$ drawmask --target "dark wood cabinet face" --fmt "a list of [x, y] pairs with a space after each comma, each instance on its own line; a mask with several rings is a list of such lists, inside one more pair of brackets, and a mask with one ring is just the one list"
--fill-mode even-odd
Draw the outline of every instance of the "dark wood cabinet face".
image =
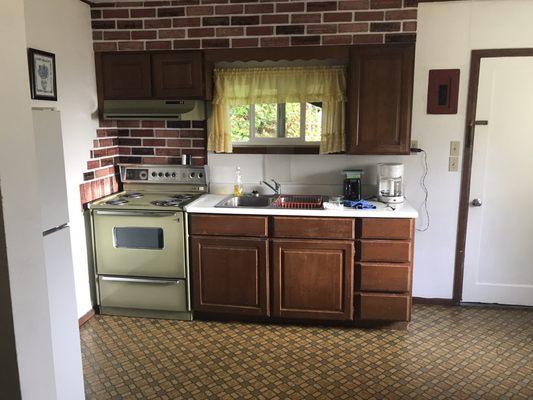
[[348, 96], [347, 113], [348, 117], [347, 132], [347, 152], [353, 154], [408, 154], [410, 147], [410, 133], [414, 54], [414, 46], [384, 46], [352, 48], [351, 62], [348, 81]]
[[353, 299], [353, 276], [352, 272], [353, 264], [353, 242], [339, 241], [282, 240], [273, 240], [273, 294], [274, 298], [272, 314], [277, 317], [313, 319], [346, 320], [352, 319]]
[[176, 99], [202, 97], [203, 91], [202, 57], [200, 52], [174, 52], [172, 53], [158, 53], [152, 54], [153, 88], [153, 97], [163, 99]]
[[151, 77], [150, 56], [148, 53], [144, 54], [131, 54], [122, 53], [118, 54], [106, 54], [102, 55], [103, 94], [105, 99], [147, 99], [151, 97]]
[[193, 310], [198, 311], [260, 316], [268, 316], [269, 312], [268, 279], [268, 241], [264, 239], [247, 238], [197, 237], [192, 236], [191, 241], [191, 252], [194, 281], [193, 293], [194, 303]]

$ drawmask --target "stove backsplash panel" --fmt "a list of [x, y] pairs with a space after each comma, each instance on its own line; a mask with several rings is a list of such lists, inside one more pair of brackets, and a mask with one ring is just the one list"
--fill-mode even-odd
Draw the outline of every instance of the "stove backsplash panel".
[[83, 173], [84, 182], [80, 186], [80, 192], [82, 207], [94, 200], [114, 193], [120, 190], [120, 184], [118, 164], [180, 164], [182, 155], [187, 154], [191, 155], [193, 165], [203, 165], [207, 163], [206, 142], [206, 121], [144, 120], [101, 120], [87, 166], [87, 172]]

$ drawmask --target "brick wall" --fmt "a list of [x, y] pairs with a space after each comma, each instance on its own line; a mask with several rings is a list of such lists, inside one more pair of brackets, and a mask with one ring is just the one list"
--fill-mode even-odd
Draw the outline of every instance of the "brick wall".
[[[416, 35], [417, 0], [344, 0], [334, 1], [244, 0], [169, 0], [165, 1], [138, 1], [111, 3], [94, 3], [91, 8], [94, 47], [95, 51], [157, 50], [244, 47], [268, 47], [312, 45], [340, 45], [377, 43], [415, 42]], [[192, 154], [194, 164], [206, 163], [206, 134], [205, 123], [182, 121], [101, 121], [80, 190], [83, 204], [100, 197], [116, 192], [119, 188], [116, 164], [121, 163], [141, 163], [164, 164], [179, 163], [180, 154]]]

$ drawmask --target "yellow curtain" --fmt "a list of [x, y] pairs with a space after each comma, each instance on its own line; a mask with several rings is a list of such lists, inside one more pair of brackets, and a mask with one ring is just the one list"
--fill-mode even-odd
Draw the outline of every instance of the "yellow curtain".
[[307, 102], [322, 102], [322, 135], [320, 147], [321, 154], [345, 151], [344, 112], [344, 107], [346, 87], [346, 75], [344, 66], [335, 66], [331, 67], [310, 67], [252, 68], [214, 69], [215, 91], [208, 143], [208, 149], [215, 152], [232, 153], [229, 113], [229, 107], [236, 105], [268, 103]]

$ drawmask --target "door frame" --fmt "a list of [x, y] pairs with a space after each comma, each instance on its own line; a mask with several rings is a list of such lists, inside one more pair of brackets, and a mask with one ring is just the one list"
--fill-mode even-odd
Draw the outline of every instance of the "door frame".
[[[460, 194], [455, 260], [453, 294], [453, 301], [457, 306], [461, 303], [463, 291], [464, 267], [465, 252], [470, 201], [470, 188], [472, 167], [473, 151], [473, 146], [475, 135], [477, 103], [481, 59], [486, 58], [519, 57], [533, 57], [533, 48], [511, 48], [507, 49], [497, 49], [471, 50], [470, 69], [464, 139]], [[484, 124], [481, 120], [479, 124]]]

